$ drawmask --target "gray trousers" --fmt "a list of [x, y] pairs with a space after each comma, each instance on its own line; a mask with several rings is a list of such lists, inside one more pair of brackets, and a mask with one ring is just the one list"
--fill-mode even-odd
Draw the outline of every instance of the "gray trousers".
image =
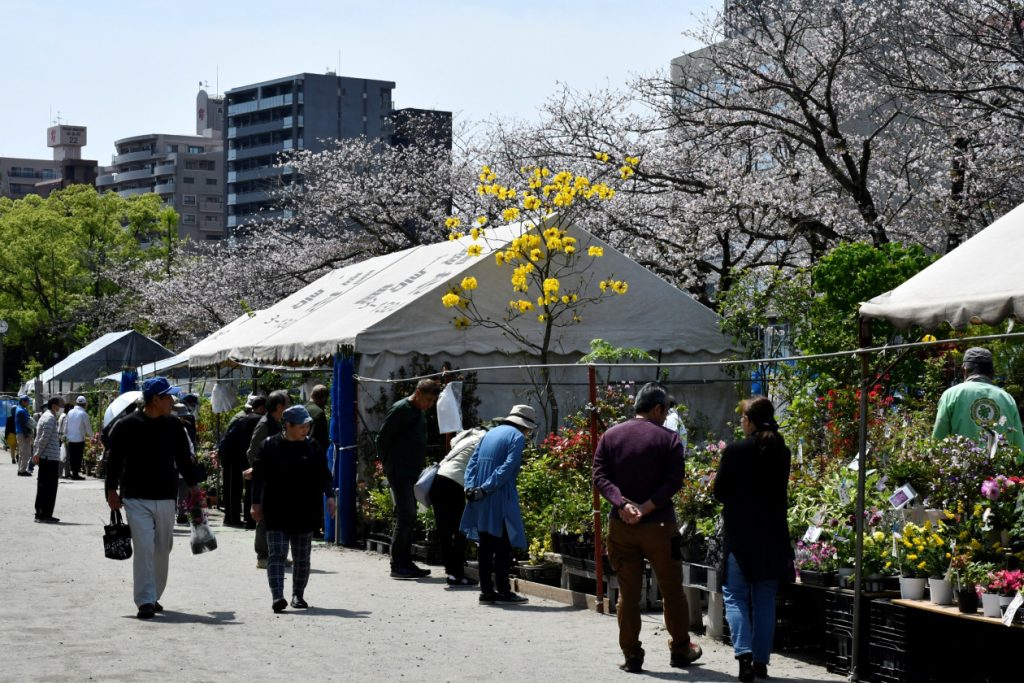
[[29, 471], [33, 451], [34, 437], [30, 434], [20, 433], [17, 435], [19, 462], [18, 471], [25, 472]]
[[131, 531], [133, 550], [133, 569], [134, 599], [137, 606], [154, 603], [159, 600], [166, 586], [170, 554], [173, 543], [176, 501], [172, 499], [157, 500], [125, 498], [123, 502]]

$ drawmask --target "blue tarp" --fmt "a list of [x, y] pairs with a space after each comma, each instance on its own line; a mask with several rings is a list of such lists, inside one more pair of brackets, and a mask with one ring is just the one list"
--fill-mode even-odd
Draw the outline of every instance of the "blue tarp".
[[337, 540], [341, 545], [350, 546], [356, 544], [355, 529], [357, 510], [356, 477], [357, 466], [355, 408], [354, 361], [351, 355], [344, 355], [339, 351], [334, 356], [331, 390], [331, 418], [329, 427], [331, 444], [328, 450], [328, 463], [334, 475], [334, 481], [338, 496], [337, 517], [334, 521], [328, 516], [325, 508], [325, 540], [331, 541], [335, 539], [335, 522], [337, 526]]

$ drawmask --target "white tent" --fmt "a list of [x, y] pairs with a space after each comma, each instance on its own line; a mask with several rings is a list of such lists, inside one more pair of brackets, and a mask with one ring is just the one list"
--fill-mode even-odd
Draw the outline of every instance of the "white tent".
[[1024, 320], [1024, 266], [1021, 262], [1021, 255], [1024, 251], [1024, 204], [1022, 204], [896, 288], [860, 305], [861, 317], [885, 319], [902, 329], [915, 324], [930, 330], [947, 320], [954, 328], [961, 329], [972, 323], [997, 324], [1010, 317], [1019, 321]]
[[[471, 275], [479, 282], [473, 297], [478, 309], [495, 317], [505, 315], [510, 298], [519, 298], [510, 287], [511, 267], [496, 268], [492, 253], [505, 247], [523, 229], [517, 224], [487, 231], [482, 256], [467, 256], [469, 238], [415, 247], [336, 270], [267, 309], [244, 315], [182, 353], [193, 367], [232, 362], [255, 362], [273, 365], [323, 361], [341, 345], [352, 345], [359, 356], [359, 374], [382, 379], [409, 362], [411, 354], [426, 354], [437, 368], [445, 359], [462, 368], [539, 362], [498, 330], [473, 327], [462, 331], [451, 325], [455, 310], [442, 307], [441, 298], [450, 286]], [[626, 295], [614, 295], [581, 311], [582, 323], [556, 329], [550, 362], [573, 362], [590, 350], [590, 340], [599, 337], [618, 347], [639, 347], [660, 355], [662, 362], [715, 360], [733, 349], [729, 339], [719, 332], [717, 314], [580, 228], [571, 229], [583, 254], [590, 245], [604, 247], [604, 256], [597, 261], [593, 282], [562, 282], [564, 288], [597, 290], [597, 280], [612, 277], [629, 283]], [[675, 392], [678, 400], [718, 425], [732, 407], [736, 393], [719, 368], [674, 369], [670, 378], [687, 386]], [[507, 410], [511, 403], [526, 400], [530, 378], [521, 370], [480, 373], [480, 416], [487, 419]], [[578, 405], [586, 375], [577, 369], [554, 374], [561, 387], [563, 412]], [[543, 326], [528, 314], [518, 325], [538, 342]], [[619, 374], [620, 378], [653, 379], [648, 371]], [[378, 397], [378, 387], [363, 385], [373, 403]], [[697, 391], [693, 385], [722, 382]]]

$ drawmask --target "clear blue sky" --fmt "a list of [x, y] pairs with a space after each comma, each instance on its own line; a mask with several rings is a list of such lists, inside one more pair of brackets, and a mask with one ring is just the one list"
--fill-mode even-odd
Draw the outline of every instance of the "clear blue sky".
[[82, 156], [109, 165], [114, 139], [148, 133], [194, 133], [194, 100], [201, 80], [221, 90], [301, 72], [321, 73], [339, 66], [341, 75], [396, 81], [394, 100], [398, 107], [438, 108], [455, 112], [458, 120], [481, 120], [496, 116], [536, 117], [536, 110], [561, 82], [579, 88], [624, 85], [631, 75], [667, 71], [669, 60], [700, 46], [684, 41], [680, 33], [697, 22], [698, 16], [721, 8], [722, 0], [625, 0], [481, 2], [466, 0], [297, 0], [157, 1], [0, 0], [0, 38], [6, 66], [0, 79], [4, 95], [0, 113], [0, 156], [50, 158], [44, 132], [59, 111], [64, 123], [88, 126], [88, 143]]

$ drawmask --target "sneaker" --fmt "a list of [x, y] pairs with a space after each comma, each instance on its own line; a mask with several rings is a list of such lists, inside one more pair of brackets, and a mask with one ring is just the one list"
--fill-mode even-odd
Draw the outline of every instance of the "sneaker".
[[265, 570], [267, 567], [267, 558], [258, 558], [256, 565], [257, 569]]
[[409, 565], [408, 569], [415, 573], [418, 578], [429, 577], [431, 574], [431, 570], [427, 568], [421, 567], [413, 563]]
[[79, 481], [85, 480], [87, 478], [79, 475], [73, 475], [68, 479]]
[[631, 673], [639, 673], [643, 671], [644, 655], [633, 655], [631, 656], [626, 656], [624, 663], [619, 666], [621, 670]]
[[510, 591], [506, 593], [499, 593], [496, 595], [495, 602], [505, 604], [520, 604], [528, 602], [528, 598]]
[[60, 519], [52, 516], [48, 517], [37, 517], [35, 521], [40, 523], [55, 524], [60, 522]]
[[688, 645], [688, 652], [671, 653], [670, 658], [670, 666], [678, 668], [684, 668], [696, 661], [702, 656], [702, 649], [696, 643], [690, 642]]
[[308, 603], [306, 603], [302, 597], [297, 596], [293, 596], [291, 600], [291, 607], [298, 609], [308, 609], [309, 607]]
[[766, 679], [770, 678], [767, 671], [767, 663], [753, 662], [753, 669], [756, 677], [759, 678]]
[[404, 580], [411, 580], [421, 578], [422, 576], [417, 569], [400, 567], [393, 567], [390, 572], [390, 576], [395, 579]]
[[155, 608], [154, 604], [150, 603], [146, 603], [138, 607], [137, 618], [142, 619], [150, 619], [154, 617], [155, 613]]
[[275, 613], [279, 613], [283, 611], [288, 605], [288, 601], [283, 598], [274, 600], [272, 604], [272, 608]]
[[737, 657], [739, 665], [738, 679], [743, 682], [751, 682], [755, 680], [755, 673], [752, 658], [752, 654], [747, 653]]
[[455, 578], [449, 575], [446, 580], [447, 585], [453, 587], [470, 587], [478, 585], [478, 582], [467, 577]]
[[154, 611], [158, 613], [162, 612], [164, 611], [164, 607], [157, 601], [157, 602], [153, 603]]
[[32, 476], [30, 472], [24, 471], [18, 471], [16, 476]]
[[485, 593], [487, 592], [482, 592], [479, 596], [479, 604], [494, 604], [497, 598], [497, 594], [493, 592]]

